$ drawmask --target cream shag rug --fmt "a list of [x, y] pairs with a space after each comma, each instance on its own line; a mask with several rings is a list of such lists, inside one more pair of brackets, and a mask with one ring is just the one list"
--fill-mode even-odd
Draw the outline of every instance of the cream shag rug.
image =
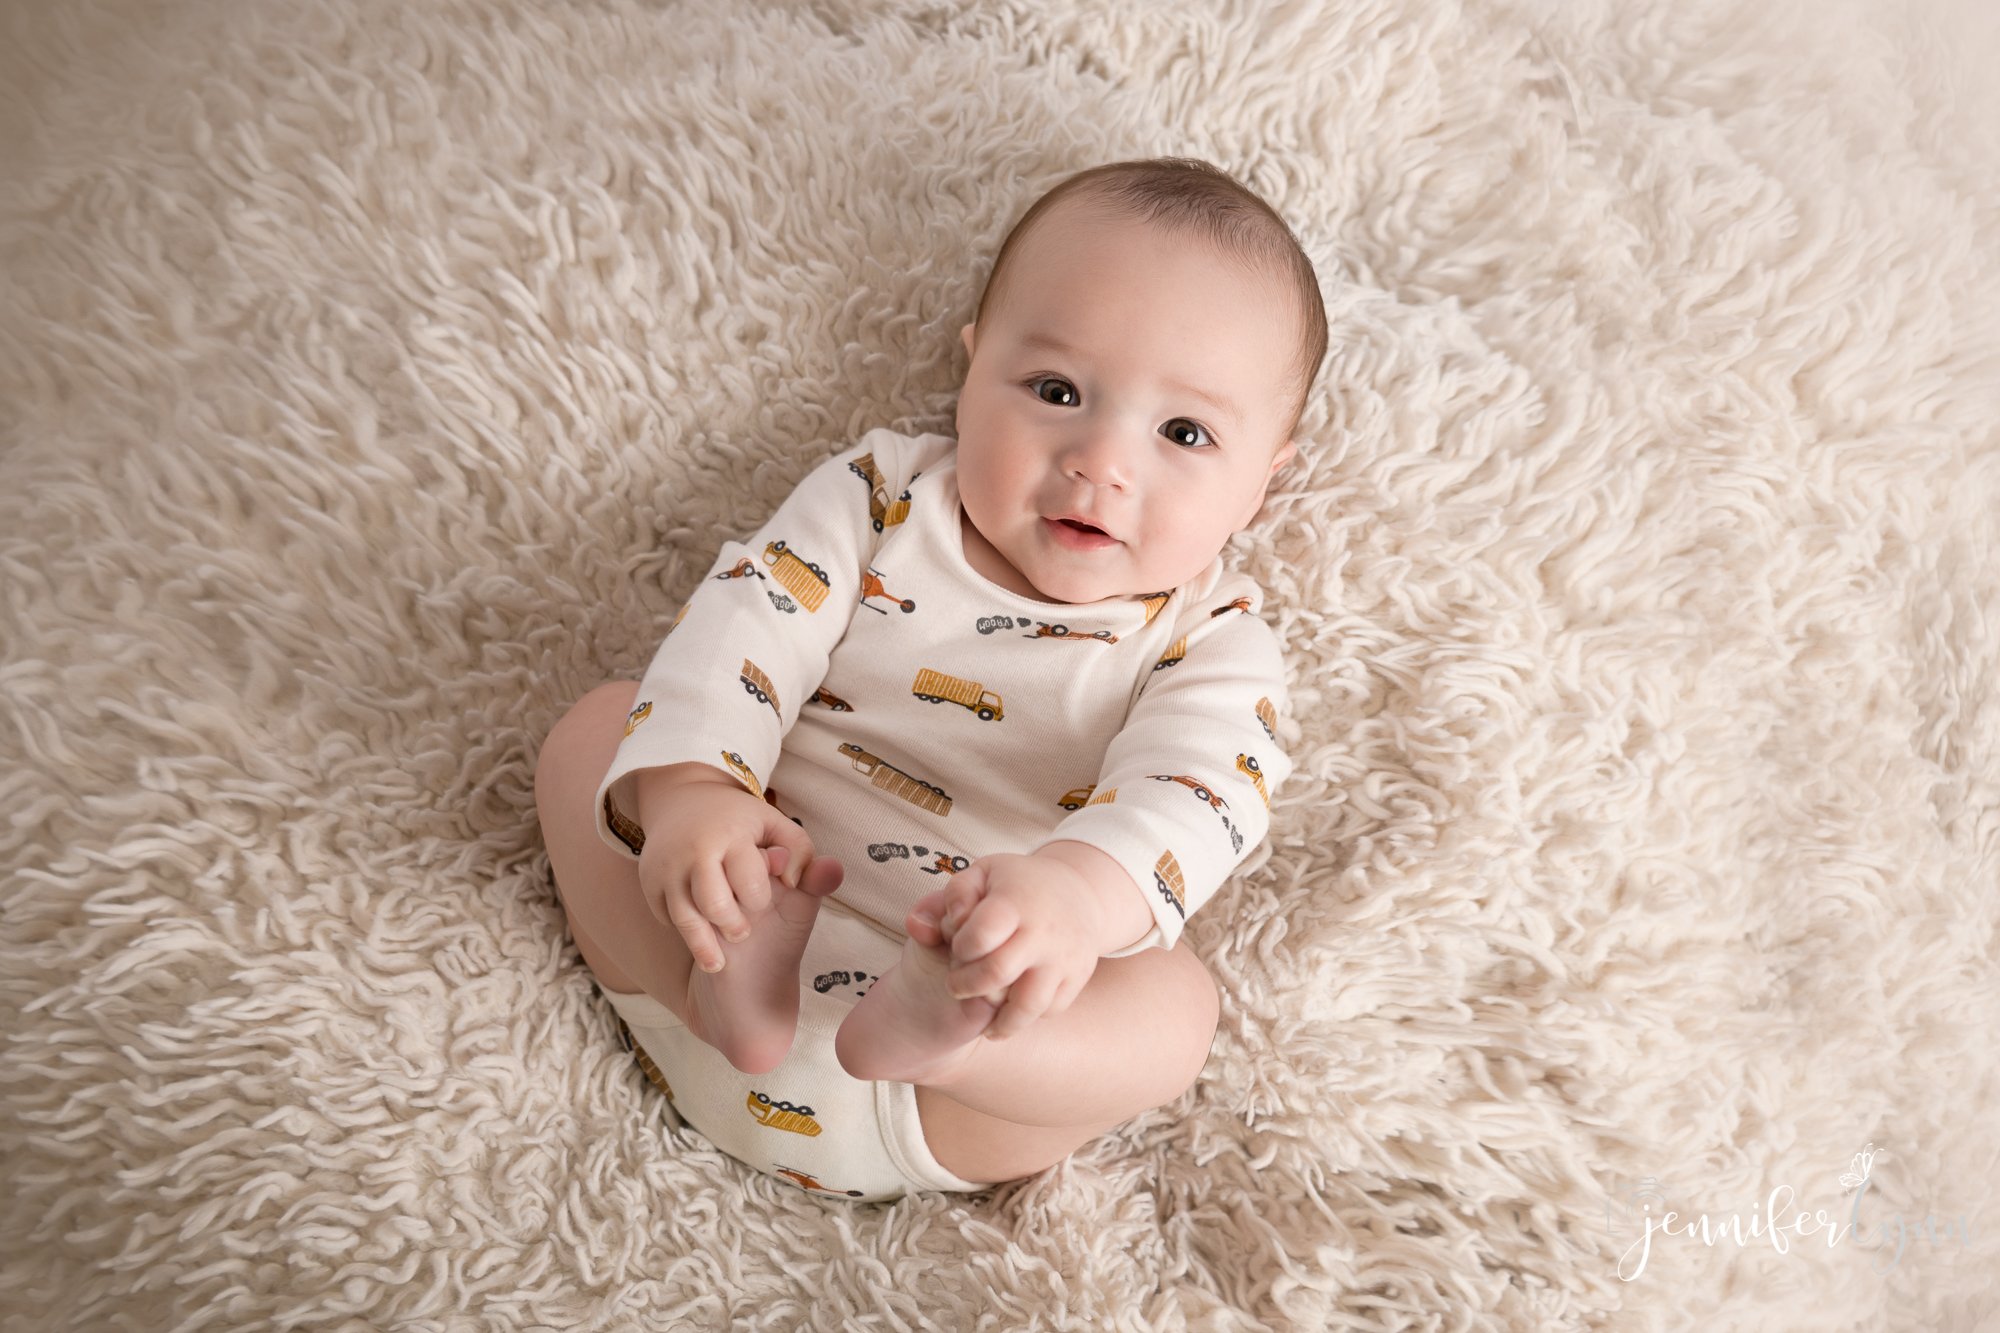
[[[1155, 4], [838, 0], [784, 6], [361, 0], [299, 4], [35, 2], [0, 18], [3, 655], [0, 1316], [11, 1329], [1949, 1329], [2000, 1321], [1995, 949], [2000, 890], [2000, 257], [1992, 11], [1981, 5], [1727, 2]], [[609, 676], [636, 678], [724, 536], [752, 532], [810, 467], [872, 426], [949, 432], [970, 308], [1002, 230], [1036, 193], [1085, 164], [1187, 152], [1236, 170], [1294, 223], [1323, 275], [1334, 341], [1301, 453], [1230, 557], [1264, 581], [1295, 679], [1299, 773], [1277, 804], [1272, 848], [1188, 930], [1229, 996], [1199, 1088], [1022, 1185], [859, 1208], [800, 1193], [671, 1130], [562, 929], [530, 796], [533, 757], [563, 708]], [[1637, 1240], [1646, 1217], [1747, 1218], [1818, 1211], [1861, 1232]]]

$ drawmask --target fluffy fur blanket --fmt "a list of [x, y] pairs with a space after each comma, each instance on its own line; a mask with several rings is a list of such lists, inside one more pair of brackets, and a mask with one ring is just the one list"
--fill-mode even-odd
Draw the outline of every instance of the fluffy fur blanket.
[[[1970, 4], [1700, 2], [824, 0], [795, 4], [374, 0], [269, 5], [32, 0], [1, 17], [0, 453], [0, 827], [5, 1329], [1962, 1329], [2000, 1315], [1995, 942], [2000, 923], [2000, 358], [2000, 173], [1989, 10]], [[636, 677], [723, 537], [751, 531], [811, 466], [871, 426], [948, 431], [964, 354], [956, 339], [1004, 227], [1036, 193], [1084, 164], [1161, 152], [1204, 156], [1242, 175], [1293, 221], [1323, 275], [1334, 339], [1301, 454], [1229, 557], [1267, 585], [1304, 733], [1268, 851], [1187, 932], [1227, 990], [1223, 1027], [1199, 1087], [1036, 1178], [983, 1195], [848, 1207], [754, 1175], [662, 1119], [562, 928], [530, 795], [534, 755], [559, 712], [606, 677]]]

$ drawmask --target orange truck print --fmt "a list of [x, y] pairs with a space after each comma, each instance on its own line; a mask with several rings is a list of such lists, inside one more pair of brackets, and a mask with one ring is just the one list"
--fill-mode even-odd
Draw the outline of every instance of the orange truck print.
[[780, 1164], [773, 1166], [774, 1174], [791, 1181], [803, 1189], [810, 1191], [815, 1190], [858, 1198], [863, 1192], [855, 1189], [842, 1189], [824, 1184], [809, 1173]]
[[886, 598], [897, 604], [905, 614], [915, 611], [915, 602], [910, 599], [899, 599], [887, 591], [878, 571], [871, 567], [866, 572], [861, 583], [861, 604], [887, 614], [884, 608], [872, 606], [871, 599], [878, 597]]
[[1119, 638], [1107, 628], [1086, 633], [1072, 633], [1067, 625], [1038, 622], [1038, 627], [1025, 637], [1046, 638], [1078, 642], [1117, 643]]
[[1274, 742], [1278, 741], [1275, 733], [1276, 717], [1274, 706], [1268, 697], [1260, 697], [1255, 708], [1255, 712], [1267, 735]]
[[917, 699], [934, 703], [944, 701], [953, 702], [975, 713], [982, 720], [1000, 720], [1005, 716], [1001, 698], [977, 683], [924, 667], [917, 672], [911, 691]]
[[953, 802], [942, 790], [894, 767], [855, 743], [841, 743], [837, 748], [839, 753], [849, 757], [856, 770], [870, 777], [872, 785], [921, 808], [948, 816]]
[[1226, 803], [1222, 797], [1210, 790], [1206, 784], [1191, 776], [1182, 774], [1151, 774], [1150, 776], [1160, 781], [1180, 783], [1190, 788], [1196, 796], [1202, 799], [1218, 811], [1226, 808]]
[[828, 577], [819, 565], [807, 562], [791, 551], [784, 540], [776, 540], [766, 544], [762, 553], [765, 564], [772, 567], [772, 577], [811, 612], [816, 612], [825, 601], [829, 587]]
[[776, 698], [774, 685], [762, 670], [746, 657], [743, 661], [739, 677], [746, 691], [754, 697], [770, 706], [782, 722], [783, 716], [780, 705]]

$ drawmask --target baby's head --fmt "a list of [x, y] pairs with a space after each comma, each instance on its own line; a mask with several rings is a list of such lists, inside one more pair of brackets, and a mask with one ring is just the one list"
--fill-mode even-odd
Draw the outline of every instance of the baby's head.
[[[1297, 451], [1294, 436], [1327, 344], [1327, 325], [1313, 266], [1282, 219], [1257, 196], [1217, 168], [1190, 158], [1111, 163], [1068, 176], [1026, 210], [1003, 242], [972, 322], [961, 333], [971, 361], [956, 409], [958, 489], [974, 533], [1048, 600], [1076, 603], [1170, 589], [1197, 577], [1261, 507], [1270, 478]], [[1086, 547], [1052, 519], [1081, 515], [1115, 540]]]

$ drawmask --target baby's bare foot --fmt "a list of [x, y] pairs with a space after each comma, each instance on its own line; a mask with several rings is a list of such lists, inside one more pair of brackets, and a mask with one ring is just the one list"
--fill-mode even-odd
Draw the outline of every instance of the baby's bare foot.
[[844, 1019], [835, 1037], [836, 1054], [844, 1070], [857, 1079], [920, 1083], [946, 1078], [970, 1057], [999, 1008], [984, 997], [954, 998], [947, 983], [952, 954], [933, 929], [924, 943], [914, 935], [907, 938], [900, 959], [869, 990]]
[[707, 973], [697, 965], [690, 968], [686, 1020], [690, 1032], [719, 1051], [742, 1073], [766, 1074], [787, 1058], [795, 1038], [800, 998], [798, 966], [820, 909], [820, 900], [837, 889], [845, 874], [838, 860], [815, 857], [798, 888], [789, 888], [780, 877], [788, 849], [768, 849], [767, 860], [776, 864], [770, 884], [771, 904], [762, 913], [748, 917], [750, 933], [739, 943], [718, 935], [725, 966], [717, 973]]

